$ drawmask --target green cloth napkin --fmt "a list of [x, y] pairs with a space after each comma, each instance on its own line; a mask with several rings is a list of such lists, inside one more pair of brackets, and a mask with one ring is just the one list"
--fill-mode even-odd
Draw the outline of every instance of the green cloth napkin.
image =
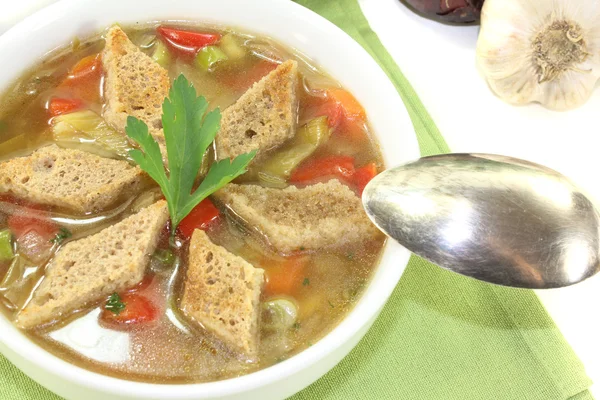
[[[446, 271], [414, 256], [393, 295], [372, 328], [356, 348], [335, 368], [317, 382], [294, 396], [289, 400], [410, 399], [437, 400], [502, 399], [551, 400], [588, 400], [593, 398], [587, 389], [591, 383], [582, 365], [548, 315], [533, 292], [492, 286]], [[369, 26], [356, 0], [296, 0], [301, 4], [324, 16], [344, 30], [364, 47], [379, 63], [394, 83], [410, 114], [423, 156], [448, 152], [448, 147], [415, 92]], [[61, 400], [28, 378], [0, 355], [0, 400]]]

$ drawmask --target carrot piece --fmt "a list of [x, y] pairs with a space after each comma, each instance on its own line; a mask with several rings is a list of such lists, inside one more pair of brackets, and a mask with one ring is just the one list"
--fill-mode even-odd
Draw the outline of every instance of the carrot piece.
[[357, 189], [359, 196], [361, 196], [366, 186], [372, 178], [373, 179], [377, 174], [377, 167], [375, 163], [370, 163], [358, 169], [357, 168], [352, 178], [352, 180]]
[[219, 210], [214, 205], [210, 199], [206, 198], [199, 203], [180, 223], [178, 227], [179, 232], [187, 239], [190, 239], [195, 229], [208, 230], [218, 218], [220, 214]]
[[340, 106], [346, 119], [354, 121], [358, 120], [359, 121], [364, 123], [366, 120], [366, 113], [364, 109], [351, 93], [343, 89], [337, 88], [327, 89], [327, 97], [333, 101]]
[[290, 182], [297, 183], [304, 183], [316, 180], [320, 178], [332, 176], [339, 178], [344, 181], [350, 180], [354, 174], [355, 170], [354, 165], [354, 158], [349, 156], [329, 156], [321, 158], [305, 161], [297, 168], [293, 172], [290, 178]]
[[302, 256], [298, 257], [290, 257], [285, 261], [272, 265], [263, 265], [266, 271], [266, 278], [263, 292], [266, 296], [283, 295], [293, 295], [295, 291], [302, 287], [302, 283], [305, 277], [304, 272], [307, 265], [308, 258]]
[[72, 97], [92, 102], [99, 102], [100, 98], [100, 86], [102, 74], [102, 66], [100, 54], [87, 56], [82, 59], [70, 70], [68, 75], [64, 81], [57, 88], [64, 89], [69, 92]]
[[52, 117], [73, 112], [82, 108], [84, 104], [79, 100], [75, 99], [71, 99], [52, 97], [48, 104], [48, 112]]

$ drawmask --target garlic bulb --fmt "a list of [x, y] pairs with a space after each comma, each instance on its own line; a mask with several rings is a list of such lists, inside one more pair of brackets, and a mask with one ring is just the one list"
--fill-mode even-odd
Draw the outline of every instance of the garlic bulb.
[[600, 75], [600, 0], [486, 0], [481, 14], [481, 28], [477, 45], [477, 64], [492, 90], [502, 99], [513, 104], [522, 104], [537, 102], [550, 109], [565, 110], [574, 108], [582, 104], [589, 98]]

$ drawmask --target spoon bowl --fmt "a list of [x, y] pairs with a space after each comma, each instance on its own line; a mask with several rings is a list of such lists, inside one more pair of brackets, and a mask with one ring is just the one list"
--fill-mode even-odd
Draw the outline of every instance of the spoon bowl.
[[362, 199], [366, 212], [378, 228], [412, 252], [446, 269], [484, 281], [505, 286], [542, 289], [569, 286], [590, 277], [600, 270], [600, 221], [599, 214], [593, 203], [568, 179], [552, 169], [526, 161], [504, 156], [484, 154], [447, 154], [428, 157], [385, 171], [374, 178], [365, 188]]

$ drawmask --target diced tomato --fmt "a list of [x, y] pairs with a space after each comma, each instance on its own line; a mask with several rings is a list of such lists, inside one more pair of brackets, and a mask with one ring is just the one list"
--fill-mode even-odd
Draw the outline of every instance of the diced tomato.
[[80, 100], [52, 97], [48, 104], [48, 110], [50, 115], [54, 117], [60, 115], [70, 113], [78, 110], [83, 107], [83, 103]]
[[370, 163], [358, 169], [357, 168], [352, 178], [353, 183], [357, 189], [359, 196], [361, 196], [366, 186], [372, 178], [373, 179], [377, 174], [377, 167], [375, 163]]
[[276, 68], [280, 64], [261, 59], [246, 71], [225, 70], [217, 72], [217, 78], [225, 85], [238, 92], [244, 92], [249, 89], [252, 85], [260, 80]]
[[266, 278], [263, 292], [265, 296], [284, 295], [293, 295], [296, 291], [302, 287], [302, 283], [305, 277], [305, 270], [308, 263], [308, 258], [304, 256], [297, 256], [295, 257], [290, 257], [283, 262], [279, 262], [271, 264], [267, 261], [260, 266], [266, 270]]
[[329, 156], [321, 158], [305, 161], [297, 168], [293, 172], [289, 180], [294, 183], [304, 183], [314, 181], [320, 178], [332, 176], [339, 178], [344, 181], [347, 181], [351, 179], [355, 172], [354, 163], [354, 158], [349, 156]]
[[206, 198], [197, 205], [180, 223], [178, 227], [179, 232], [187, 239], [190, 239], [195, 229], [207, 230], [218, 218], [220, 214], [219, 210], [214, 205], [210, 199]]
[[104, 325], [113, 329], [123, 330], [139, 324], [148, 323], [156, 320], [159, 315], [159, 310], [149, 299], [136, 293], [125, 293], [120, 295], [121, 301], [126, 306], [120, 313], [116, 314], [109, 310], [103, 309], [100, 318], [100, 322]]
[[37, 262], [42, 262], [46, 260], [50, 257], [53, 244], [50, 240], [54, 239], [59, 231], [59, 228], [49, 217], [43, 206], [31, 204], [21, 201], [19, 203], [28, 208], [25, 208], [10, 215], [7, 220], [8, 227], [15, 237], [19, 252], [32, 261]]
[[216, 33], [205, 33], [167, 28], [163, 26], [157, 27], [157, 32], [164, 40], [172, 52], [173, 52], [177, 55], [185, 57], [194, 57], [201, 48], [214, 44], [220, 40], [221, 35]]
[[[57, 225], [48, 217], [47, 213], [42, 210], [28, 211], [27, 209], [23, 209], [23, 211], [18, 211], [8, 217], [7, 224], [14, 236], [18, 238], [31, 231], [35, 231], [41, 236], [47, 239], [48, 241], [54, 238], [59, 229]], [[27, 206], [33, 210], [31, 206]]]
[[69, 72], [68, 77], [57, 87], [60, 89], [66, 89], [74, 98], [78, 98], [90, 102], [100, 102], [100, 89], [102, 74], [102, 65], [100, 55], [96, 54], [85, 57], [78, 62]]
[[364, 109], [350, 93], [342, 89], [336, 88], [324, 90], [322, 97], [317, 97], [309, 98], [309, 103], [305, 112], [307, 118], [315, 118], [323, 115], [328, 117], [328, 124], [338, 134], [343, 134], [355, 141], [366, 139], [364, 126], [366, 122], [366, 114]]

